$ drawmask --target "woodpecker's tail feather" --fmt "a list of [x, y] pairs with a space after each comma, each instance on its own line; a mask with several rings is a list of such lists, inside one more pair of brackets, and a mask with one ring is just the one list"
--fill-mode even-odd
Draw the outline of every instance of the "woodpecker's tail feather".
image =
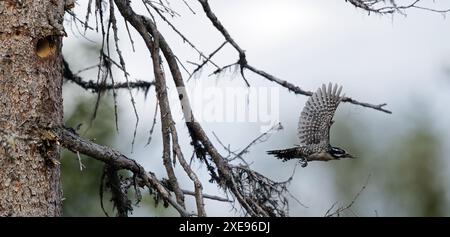
[[273, 150], [267, 151], [267, 154], [274, 155], [276, 158], [281, 159], [284, 161], [290, 160], [291, 159], [296, 158], [297, 150], [297, 148], [288, 148], [290, 149], [277, 150]]

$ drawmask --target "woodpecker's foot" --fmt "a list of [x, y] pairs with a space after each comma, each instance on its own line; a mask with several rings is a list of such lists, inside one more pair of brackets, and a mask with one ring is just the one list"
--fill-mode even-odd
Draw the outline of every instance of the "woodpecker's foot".
[[301, 157], [299, 162], [302, 168], [305, 168], [308, 164], [308, 163], [307, 159], [303, 158], [302, 159]]

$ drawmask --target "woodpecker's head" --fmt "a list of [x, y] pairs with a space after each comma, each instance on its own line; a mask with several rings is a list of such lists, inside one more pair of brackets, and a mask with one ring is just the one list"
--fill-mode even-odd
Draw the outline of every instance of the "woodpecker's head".
[[337, 159], [346, 158], [353, 158], [355, 157], [349, 154], [344, 150], [340, 148], [336, 147], [330, 147], [329, 151], [328, 151], [333, 157]]

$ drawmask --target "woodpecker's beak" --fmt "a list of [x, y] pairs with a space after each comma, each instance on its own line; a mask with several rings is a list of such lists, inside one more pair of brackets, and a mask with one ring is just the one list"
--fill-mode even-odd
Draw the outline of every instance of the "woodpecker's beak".
[[346, 156], [346, 158], [353, 158], [351, 159], [357, 158], [357, 157], [347, 153]]

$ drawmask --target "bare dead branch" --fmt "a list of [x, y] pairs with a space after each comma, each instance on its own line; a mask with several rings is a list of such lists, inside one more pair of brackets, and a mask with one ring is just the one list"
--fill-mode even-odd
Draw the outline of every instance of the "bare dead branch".
[[[252, 206], [259, 215], [266, 216], [286, 216], [289, 209], [289, 205], [287, 197], [285, 195], [290, 180], [287, 182], [274, 182], [261, 174], [244, 166], [232, 166], [233, 179], [238, 190], [248, 204]], [[273, 201], [275, 196], [277, 201]]]
[[85, 27], [85, 33], [88, 28], [89, 16], [90, 18], [91, 10], [92, 0], [89, 0], [87, 9], [86, 14], [84, 25]]
[[351, 210], [350, 208], [352, 207], [358, 198], [365, 189], [367, 187], [371, 174], [369, 174], [364, 185], [362, 186], [360, 190], [355, 196], [350, 203], [345, 206], [338, 207], [335, 211], [331, 212], [335, 207], [337, 203], [338, 202], [333, 203], [333, 205], [329, 208], [325, 214], [325, 218], [326, 217], [340, 216], [343, 211], [347, 210]]
[[233, 157], [224, 157], [226, 160], [230, 162], [236, 159], [238, 159], [242, 161], [245, 165], [245, 166], [249, 167], [250, 165], [243, 157], [244, 154], [248, 153], [250, 148], [254, 145], [258, 143], [263, 142], [268, 138], [271, 132], [278, 131], [282, 129], [284, 129], [283, 128], [280, 122], [270, 128], [265, 132], [264, 132], [251, 141], [247, 146], [240, 151], [239, 152], [235, 151], [232, 151], [229, 146], [225, 146], [221, 140], [219, 138], [214, 132], [212, 133], [218, 142], [223, 148], [225, 150], [231, 155], [232, 153]]
[[[217, 141], [222, 147], [222, 148], [228, 152], [228, 156], [226, 157], [222, 157], [225, 159], [229, 162], [233, 161], [234, 160], [238, 159], [243, 162], [244, 165], [246, 166], [250, 166], [250, 164], [241, 156], [237, 156], [239, 155], [235, 152], [237, 151], [232, 151], [229, 144], [227, 145], [229, 146], [225, 146], [221, 140], [220, 140], [219, 136], [217, 136], [215, 132], [212, 132], [213, 135]], [[233, 157], [230, 156], [233, 155]]]
[[363, 9], [369, 13], [380, 14], [392, 14], [397, 12], [403, 15], [407, 15], [403, 10], [412, 9], [419, 9], [432, 12], [441, 13], [445, 13], [450, 12], [450, 9], [435, 9], [427, 7], [419, 6], [422, 0], [412, 0], [410, 4], [399, 5], [396, 0], [388, 0], [390, 1], [382, 0], [344, 0], [357, 8]]
[[[232, 201], [226, 198], [225, 198], [218, 196], [206, 194], [203, 194], [203, 198], [213, 200], [224, 202], [232, 202]], [[196, 193], [192, 191], [182, 189], [183, 193], [187, 195], [194, 196], [196, 195]]]
[[125, 21], [124, 20], [127, 32], [132, 48], [133, 52], [135, 52], [134, 40], [133, 39], [131, 35], [130, 30], [128, 24], [128, 23], [129, 22]]
[[270, 128], [265, 132], [264, 132], [257, 137], [253, 140], [244, 148], [237, 154], [237, 156], [241, 156], [249, 152], [249, 150], [252, 146], [256, 144], [264, 141], [264, 139], [267, 139], [271, 132], [278, 131], [283, 129], [283, 127], [280, 122], [277, 124], [276, 124]]
[[117, 209], [117, 216], [122, 217], [128, 217], [128, 214], [133, 210], [131, 202], [127, 196], [126, 190], [122, 188], [122, 182], [117, 170], [113, 165], [105, 164], [105, 183], [104, 187], [108, 188], [111, 192], [112, 197], [111, 198], [115, 208]]
[[172, 17], [180, 16], [182, 16], [170, 7], [168, 6], [169, 2], [167, 1], [166, 0], [167, 5], [165, 4], [161, 1], [155, 1], [147, 0], [143, 0], [143, 3], [148, 5], [153, 4], [157, 6], [159, 10], [164, 12], [168, 14]]
[[192, 215], [185, 210], [186, 209], [173, 200], [168, 191], [152, 172], [146, 172], [143, 167], [133, 160], [120, 153], [120, 152], [111, 148], [97, 144], [80, 137], [79, 135], [67, 128], [63, 128], [58, 131], [58, 142], [64, 147], [75, 153], [77, 152], [81, 153], [108, 164], [112, 165], [118, 169], [123, 169], [128, 170], [137, 175], [145, 184], [148, 188], [157, 192], [157, 194], [161, 196], [164, 201], [174, 207], [179, 212], [181, 216], [190, 216]]
[[[246, 194], [239, 189], [233, 177], [230, 173], [230, 168], [217, 151], [201, 127], [192, 115], [190, 108], [189, 102], [180, 97], [180, 100], [182, 104], [187, 126], [194, 143], [199, 141], [202, 146], [195, 149], [202, 149], [204, 148], [211, 157], [219, 172], [219, 176], [223, 176], [223, 180], [220, 181], [220, 185], [230, 191], [235, 195], [239, 202], [245, 209], [250, 216], [268, 216], [269, 214], [257, 201], [245, 196]], [[181, 95], [187, 95], [187, 94], [184, 88], [184, 83], [180, 71], [178, 67], [176, 58], [161, 34], [157, 31], [155, 26], [151, 19], [135, 14], [127, 1], [121, 0], [115, 0], [116, 6], [120, 9], [121, 13], [141, 35], [149, 49], [153, 48], [153, 42], [149, 35], [153, 35], [155, 42], [159, 42], [162, 51], [167, 61], [179, 93]], [[154, 53], [152, 53], [152, 60], [157, 69], [159, 64], [155, 64], [159, 59], [155, 58]], [[165, 114], [161, 112], [162, 116], [166, 116], [170, 113]], [[157, 86], [158, 88], [158, 80], [156, 80]]]
[[173, 169], [170, 158], [170, 133], [168, 129], [170, 120], [166, 119], [166, 116], [170, 116], [170, 106], [166, 96], [167, 92], [165, 84], [165, 79], [162, 73], [159, 60], [159, 54], [154, 55], [152, 51], [160, 47], [155, 46], [150, 34], [146, 31], [143, 18], [136, 15], [130, 6], [128, 1], [115, 1], [116, 5], [124, 18], [127, 21], [136, 29], [141, 36], [149, 50], [151, 50], [151, 54], [154, 68], [155, 80], [155, 87], [160, 109], [162, 129], [163, 149], [163, 163], [166, 169], [166, 171], [174, 191], [178, 205], [184, 208], [184, 195], [179, 187], [178, 182]]
[[195, 15], [196, 13], [190, 6], [186, 1], [187, 0], [183, 0], [183, 1], [190, 11]]
[[79, 152], [76, 152], [77, 158], [79, 165], [80, 171], [82, 172], [85, 167], [82, 162], [81, 159]]
[[[219, 32], [221, 32], [227, 42], [228, 42], [238, 51], [239, 55], [239, 59], [237, 63], [228, 65], [222, 68], [215, 71], [214, 74], [220, 73], [224, 69], [234, 65], [239, 65], [241, 70], [241, 74], [248, 87], [250, 85], [244, 76], [244, 69], [247, 69], [267, 79], [280, 85], [297, 94], [311, 96], [312, 92], [302, 90], [300, 87], [296, 86], [289, 82], [278, 78], [268, 73], [258, 69], [248, 64], [246, 58], [245, 51], [238, 45], [225, 28], [212, 11], [209, 5], [208, 0], [198, 0], [202, 6], [204, 11], [209, 19]], [[367, 103], [359, 102], [353, 99], [346, 97], [341, 101], [347, 102], [365, 107], [370, 108], [387, 113], [392, 113], [392, 112], [383, 108], [386, 104], [385, 103], [377, 105]]]
[[[96, 65], [89, 66], [79, 70], [76, 72], [72, 74], [77, 75], [83, 72], [97, 68], [98, 68], [99, 64], [94, 64]], [[67, 63], [66, 61], [65, 63]], [[65, 59], [64, 60], [65, 62]]]
[[132, 152], [133, 150], [136, 137], [137, 129], [139, 122], [139, 116], [136, 107], [134, 97], [131, 91], [130, 84], [127, 71], [126, 68], [125, 61], [120, 50], [118, 41], [119, 41], [118, 35], [117, 22], [115, 17], [113, 0], [110, 0], [110, 10], [109, 21], [112, 26], [113, 31], [114, 35], [114, 39], [116, 51], [119, 57], [120, 65], [122, 69], [123, 67], [124, 76], [126, 80], [127, 89], [129, 93], [133, 110], [134, 111], [136, 120], [133, 135], [133, 139], [131, 144], [132, 146]]
[[94, 28], [90, 27], [87, 23], [78, 18], [73, 11], [66, 11], [66, 13], [67, 13], [71, 16], [73, 20], [79, 23], [87, 29], [94, 30]]
[[149, 138], [148, 138], [146, 146], [148, 146], [151, 142], [155, 126], [157, 121], [156, 120], [158, 112], [158, 102], [157, 100], [155, 107], [154, 115], [153, 116], [153, 120], [151, 128], [149, 132]]
[[186, 161], [179, 145], [178, 140], [178, 136], [174, 121], [173, 121], [169, 104], [167, 96], [165, 78], [162, 69], [159, 52], [159, 34], [156, 27], [151, 29], [151, 32], [154, 37], [153, 47], [150, 50], [152, 58], [155, 76], [155, 77], [159, 82], [161, 87], [159, 88], [164, 88], [164, 93], [158, 93], [158, 100], [162, 100], [166, 102], [166, 108], [161, 108], [161, 112], [166, 111], [166, 117], [164, 122], [162, 122], [163, 130], [167, 130], [171, 134], [173, 154], [174, 154], [173, 161], [175, 165], [175, 159], [178, 159], [181, 165], [190, 179], [194, 182], [195, 198], [196, 199], [197, 211], [198, 216], [206, 216], [206, 212], [204, 208], [204, 203], [202, 191], [202, 185], [196, 174], [192, 170]]
[[184, 43], [185, 42], [186, 43], [196, 51], [205, 61], [206, 62], [208, 62], [215, 66], [217, 68], [219, 68], [219, 66], [212, 61], [211, 62], [210, 57], [206, 57], [203, 52], [198, 49], [190, 40], [186, 37], [163, 15], [159, 9], [155, 7], [155, 5], [148, 1], [146, 2], [156, 11], [163, 21], [164, 21], [171, 27], [173, 31], [181, 37]]
[[223, 25], [219, 20], [215, 14], [214, 14], [209, 5], [208, 0], [198, 0], [202, 6], [204, 11], [211, 22], [224, 37], [226, 41], [230, 43], [239, 53], [239, 56], [245, 58], [245, 52], [234, 40]]
[[[202, 62], [204, 63], [202, 63], [193, 71], [188, 79], [189, 80], [192, 76], [193, 75], [198, 72], [206, 65], [208, 61], [210, 61], [212, 57], [224, 47], [228, 42], [226, 41], [224, 42], [215, 50], [209, 55], [207, 59]], [[219, 67], [218, 69], [220, 69]]]
[[[184, 116], [188, 130], [191, 136], [194, 147], [197, 151], [197, 154], [203, 153], [203, 148], [210, 155], [219, 172], [219, 176], [222, 176], [223, 180], [218, 184], [221, 186], [230, 190], [235, 195], [239, 202], [251, 216], [256, 216], [260, 215], [267, 216], [267, 213], [259, 211], [255, 212], [254, 208], [262, 209], [256, 203], [252, 206], [249, 205], [238, 189], [230, 173], [230, 169], [227, 163], [217, 151], [200, 125], [194, 118], [185, 87], [184, 82], [175, 57], [169, 46], [161, 34], [157, 31], [161, 49], [169, 66], [173, 78], [178, 91], [179, 95], [184, 95], [179, 99], [182, 106]], [[149, 28], [155, 28], [148, 19], [145, 24]], [[199, 141], [202, 145], [198, 144]]]
[[154, 81], [149, 82], [140, 80], [133, 82], [129, 82], [129, 84], [125, 83], [107, 84], [102, 85], [97, 83], [92, 80], [84, 81], [82, 77], [78, 76], [72, 72], [67, 62], [68, 61], [63, 60], [64, 66], [64, 78], [78, 85], [84, 89], [89, 90], [96, 93], [102, 90], [123, 89], [127, 89], [129, 85], [129, 87], [135, 89], [142, 89], [147, 93], [150, 87], [155, 85]]
[[[218, 196], [206, 194], [202, 194], [204, 199], [209, 199], [224, 202], [232, 202], [232, 201], [226, 198], [225, 198]], [[183, 189], [181, 189], [184, 194], [187, 195], [196, 197], [197, 196], [197, 192]], [[169, 180], [162, 180], [163, 183], [168, 190], [172, 191], [173, 188], [171, 187], [169, 182], [167, 181]]]
[[176, 58], [178, 62], [184, 70], [189, 76], [192, 76], [188, 69], [187, 69], [178, 57], [176, 57]]
[[[116, 4], [124, 17], [142, 36], [151, 54], [153, 65], [156, 82], [157, 95], [161, 112], [163, 140], [163, 144], [164, 152], [163, 151], [164, 164], [168, 170], [169, 180], [173, 188], [179, 192], [178, 184], [173, 181], [177, 180], [169, 174], [171, 168], [170, 159], [170, 153], [168, 153], [168, 149], [170, 149], [170, 135], [172, 139], [172, 147], [175, 155], [173, 161], [177, 158], [190, 179], [194, 182], [194, 185], [198, 216], [205, 216], [204, 204], [203, 200], [201, 183], [196, 175], [185, 160], [178, 143], [178, 136], [173, 121], [167, 96], [167, 92], [165, 78], [162, 68], [159, 54], [160, 42], [161, 42], [159, 37], [162, 37], [153, 24], [150, 29], [146, 28], [151, 19], [146, 19], [134, 13], [128, 2], [116, 0]], [[153, 36], [153, 40], [148, 38], [149, 33]]]
[[[295, 94], [299, 94], [309, 96], [311, 96], [314, 92], [306, 91], [295, 85], [287, 81], [278, 78], [264, 71], [257, 69], [256, 68], [248, 64], [243, 67], [261, 76], [286, 88], [290, 91], [294, 92]], [[384, 103], [382, 104], [376, 105], [358, 101], [348, 97], [343, 97], [342, 101], [361, 106], [374, 109], [380, 111], [390, 114], [393, 113], [389, 110], [387, 110], [382, 107], [388, 105]]]
[[[128, 22], [138, 32], [150, 52], [154, 70], [155, 82], [150, 82], [155, 86], [157, 99], [160, 111], [163, 146], [163, 161], [168, 177], [169, 188], [153, 176], [147, 177], [150, 173], [143, 172], [137, 163], [130, 167], [126, 168], [114, 163], [115, 167], [130, 170], [150, 188], [157, 191], [164, 201], [175, 207], [183, 216], [190, 215], [185, 211], [184, 202], [184, 195], [191, 195], [195, 197], [198, 216], [206, 216], [203, 198], [210, 198], [218, 200], [220, 198], [203, 194], [201, 182], [185, 159], [178, 142], [178, 136], [167, 95], [167, 84], [161, 57], [160, 50], [169, 67], [171, 76], [176, 86], [185, 121], [194, 149], [194, 153], [201, 162], [205, 163], [211, 176], [211, 181], [217, 183], [227, 194], [231, 194], [244, 210], [246, 215], [255, 216], [285, 216], [289, 213], [286, 193], [290, 194], [286, 186], [292, 178], [285, 182], [275, 182], [252, 170], [248, 166], [236, 166], [231, 164], [232, 159], [227, 159], [220, 154], [192, 113], [192, 109], [187, 94], [179, 65], [187, 71], [157, 28], [155, 19], [149, 6], [186, 42], [200, 54], [202, 61], [190, 76], [200, 70], [209, 62], [218, 69], [213, 73], [221, 73], [224, 69], [234, 66], [239, 66], [241, 75], [247, 86], [250, 86], [243, 72], [248, 70], [282, 86], [295, 93], [308, 96], [312, 93], [260, 70], [248, 64], [244, 50], [234, 40], [212, 11], [207, 0], [198, 0], [207, 16], [216, 29], [224, 36], [225, 42], [221, 45], [207, 57], [199, 50], [163, 15], [168, 14], [173, 17], [179, 15], [169, 6], [168, 2], [143, 0], [150, 17], [143, 16], [134, 12], [128, 0], [109, 0], [110, 10], [107, 31], [105, 33], [101, 1], [95, 1], [95, 17], [99, 16], [103, 38], [102, 51], [105, 41], [109, 46], [109, 28], [113, 29], [116, 50], [119, 56], [119, 64], [110, 59], [108, 50], [108, 56], [101, 52], [96, 92], [100, 93], [109, 88], [119, 89], [121, 84], [115, 84], [111, 72], [111, 65], [115, 65], [122, 70], [127, 81], [123, 88], [132, 89], [132, 82], [128, 82], [128, 74], [125, 68], [125, 62], [118, 47], [118, 42], [116, 20], [114, 14], [114, 3], [125, 21], [129, 35]], [[221, 68], [212, 62], [211, 58], [219, 52], [229, 42], [239, 54], [237, 62]], [[174, 172], [175, 163], [177, 159], [185, 172], [194, 184], [194, 191], [188, 191], [180, 188]], [[345, 97], [343, 101], [389, 113], [391, 112], [383, 108], [386, 104], [374, 105], [357, 101], [351, 98]], [[232, 152], [228, 148], [228, 152], [245, 161], [242, 156], [248, 151], [250, 147], [265, 137], [264, 133], [239, 152]], [[67, 78], [85, 88], [86, 87], [95, 91], [95, 86], [87, 84], [79, 77], [72, 74], [69, 69]], [[107, 84], [105, 74], [101, 74], [103, 69], [107, 70], [106, 76], [110, 74], [112, 85]], [[169, 190], [175, 193], [176, 201], [170, 198]], [[86, 18], [86, 25], [90, 14], [91, 0]], [[128, 159], [122, 155], [118, 154], [119, 158]], [[95, 158], [101, 160], [106, 158]], [[136, 167], [140, 169], [133, 171]]]
[[[235, 171], [219, 153], [210, 140], [203, 129], [193, 116], [192, 111], [187, 94], [182, 76], [175, 57], [172, 51], [164, 38], [156, 29], [150, 18], [145, 21], [148, 31], [159, 35], [158, 37], [161, 49], [167, 62], [179, 94], [179, 95], [183, 95], [179, 97], [187, 127], [192, 139], [192, 143], [199, 159], [200, 159], [206, 163], [212, 175], [215, 174], [214, 168], [208, 162], [205, 155], [208, 154], [216, 167], [218, 171], [219, 176], [212, 176], [213, 180], [220, 177], [217, 181], [219, 186], [231, 192], [236, 198], [239, 203], [245, 210], [248, 215], [253, 216], [264, 216], [277, 215], [283, 212], [274, 212], [258, 200], [253, 199], [243, 190], [241, 188], [235, 180], [236, 176], [233, 172]], [[278, 202], [280, 201], [272, 196], [268, 196], [265, 198], [272, 201], [270, 202]]]
[[[159, 46], [158, 41], [150, 42], [147, 44], [151, 44], [149, 49], [151, 54], [153, 64], [154, 72], [156, 83], [156, 88], [157, 98], [159, 102], [161, 119], [161, 125], [163, 140], [163, 163], [165, 167], [171, 184], [177, 197], [177, 201], [184, 206], [184, 195], [179, 187], [178, 181], [175, 175], [172, 163], [170, 150], [171, 148], [171, 127], [172, 121], [170, 105], [168, 100], [167, 93], [165, 78], [161, 65], [159, 51]], [[173, 163], [175, 164], [176, 157], [173, 157]], [[134, 22], [130, 22], [132, 26]]]

